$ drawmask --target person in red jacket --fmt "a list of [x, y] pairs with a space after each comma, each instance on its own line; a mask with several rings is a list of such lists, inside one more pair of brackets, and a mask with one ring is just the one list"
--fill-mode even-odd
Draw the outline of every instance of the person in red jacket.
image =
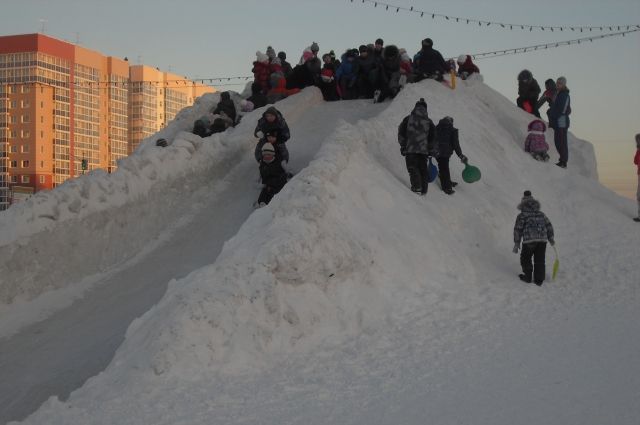
[[252, 71], [254, 75], [254, 81], [259, 84], [262, 94], [266, 94], [269, 89], [269, 80], [271, 72], [270, 69], [269, 57], [265, 54], [260, 51], [256, 52], [257, 60], [253, 62], [253, 67]]
[[471, 74], [476, 73], [480, 73], [479, 69], [472, 61], [472, 56], [464, 54], [459, 56], [457, 60], [458, 68], [457, 73], [458, 77], [464, 80], [468, 78]]
[[638, 181], [637, 198], [638, 206], [638, 216], [633, 219], [633, 220], [640, 223], [640, 133], [635, 135], [635, 139], [637, 150], [634, 159], [634, 163], [637, 167]]

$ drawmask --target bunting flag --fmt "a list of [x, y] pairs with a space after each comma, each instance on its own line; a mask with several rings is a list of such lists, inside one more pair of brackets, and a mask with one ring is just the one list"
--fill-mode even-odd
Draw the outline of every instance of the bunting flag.
[[[585, 26], [567, 25], [561, 26], [539, 25], [510, 23], [491, 21], [462, 17], [448, 15], [415, 9], [412, 5], [409, 8], [375, 0], [361, 0], [362, 4], [368, 3], [373, 4], [375, 8], [384, 6], [385, 11], [393, 10], [397, 13], [401, 10], [410, 13], [420, 14], [420, 17], [429, 16], [433, 19], [437, 18], [452, 22], [470, 24], [477, 24], [481, 27], [484, 26], [488, 27], [492, 25], [501, 29], [534, 31], [534, 29], [543, 31], [548, 30], [552, 32], [556, 31], [578, 31], [583, 32], [586, 30], [590, 32], [595, 31], [615, 31], [628, 30], [633, 28], [640, 29], [640, 24], [618, 25], [597, 25]], [[354, 0], [349, 1], [354, 4]]]
[[[56, 87], [72, 89], [91, 88], [120, 88], [125, 89], [140, 88], [144, 86], [158, 88], [178, 88], [196, 84], [222, 86], [240, 86], [245, 85], [247, 81], [254, 78], [253, 76], [233, 76], [229, 77], [217, 77], [187, 80], [139, 81], [85, 81], [61, 82], [48, 79], [44, 81], [6, 82], [0, 82], [4, 86], [21, 86], [31, 84], [39, 84]], [[586, 41], [590, 42], [607, 38], [623, 36], [640, 31], [640, 26], [622, 31], [585, 37], [576, 39], [552, 42], [549, 43], [470, 54], [473, 59], [486, 59], [503, 56], [526, 53], [541, 50], [579, 44]], [[236, 83], [229, 83], [235, 80], [243, 81]], [[363, 3], [371, 0], [362, 0]]]

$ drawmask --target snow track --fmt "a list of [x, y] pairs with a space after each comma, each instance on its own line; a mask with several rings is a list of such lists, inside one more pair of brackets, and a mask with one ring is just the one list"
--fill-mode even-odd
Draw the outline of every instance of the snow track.
[[[23, 328], [13, 336], [0, 339], [0, 377], [0, 423], [25, 417], [52, 395], [66, 400], [68, 394], [105, 368], [124, 339], [126, 330], [134, 319], [142, 315], [163, 296], [171, 279], [180, 279], [192, 271], [214, 262], [225, 242], [233, 236], [253, 210], [252, 205], [259, 193], [257, 166], [253, 157], [253, 130], [260, 111], [245, 117], [241, 125], [227, 134], [208, 140], [184, 133], [175, 133], [178, 140], [174, 144], [193, 146], [191, 156], [199, 164], [201, 155], [210, 158], [212, 164], [197, 166], [184, 172], [183, 176], [163, 182], [144, 198], [103, 212], [97, 211], [80, 220], [70, 218], [54, 229], [44, 231], [45, 236], [35, 235], [20, 250], [32, 250], [45, 238], [53, 251], [69, 243], [62, 234], [78, 239], [89, 237], [74, 226], [89, 232], [100, 231], [105, 238], [99, 252], [94, 243], [64, 260], [52, 255], [51, 272], [61, 272], [60, 285], [72, 283], [74, 277], [108, 268], [93, 277], [90, 285], [75, 285], [85, 292], [83, 297], [44, 320]], [[292, 138], [288, 144], [292, 170], [298, 171], [306, 166], [343, 116], [356, 120], [379, 112], [384, 108], [359, 101], [325, 104], [316, 90], [308, 90], [292, 109], [288, 101], [276, 105], [284, 112], [291, 128]], [[133, 248], [144, 250], [133, 259], [115, 266], [95, 264], [95, 260], [104, 261], [104, 250], [119, 255], [133, 252]], [[5, 333], [14, 332], [33, 316], [20, 317], [14, 305], [4, 324]], [[198, 150], [211, 150], [207, 143], [237, 144], [237, 148], [217, 149], [225, 158], [218, 158], [209, 151], [198, 155]], [[11, 269], [16, 272], [28, 270], [27, 264], [14, 264]], [[54, 261], [65, 261], [69, 267], [56, 268]], [[38, 278], [34, 278], [34, 290], [41, 289]], [[162, 150], [153, 147], [154, 154], [165, 154]], [[72, 273], [69, 268], [85, 265]], [[126, 227], [122, 232], [114, 231], [119, 226]], [[15, 278], [15, 273], [2, 279]], [[23, 309], [30, 303], [20, 303]]]

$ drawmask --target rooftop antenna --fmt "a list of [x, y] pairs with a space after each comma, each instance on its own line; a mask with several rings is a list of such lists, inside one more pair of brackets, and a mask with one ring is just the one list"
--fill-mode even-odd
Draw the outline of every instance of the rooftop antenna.
[[78, 45], [80, 44], [80, 34], [79, 32], [75, 32], [76, 37], [76, 41], [75, 44]]
[[46, 19], [40, 18], [39, 21], [41, 23], [41, 27], [40, 31], [43, 35], [45, 32], [45, 26], [46, 22], [49, 22]]

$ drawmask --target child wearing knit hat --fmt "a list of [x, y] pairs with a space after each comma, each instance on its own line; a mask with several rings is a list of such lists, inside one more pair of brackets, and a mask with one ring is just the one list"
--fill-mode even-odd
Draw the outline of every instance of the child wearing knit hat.
[[540, 202], [533, 198], [531, 191], [526, 190], [518, 208], [521, 212], [517, 216], [514, 228], [514, 244], [513, 252], [517, 254], [522, 240], [522, 250], [520, 256], [520, 261], [523, 273], [519, 275], [520, 280], [530, 284], [533, 281], [536, 285], [541, 286], [546, 277], [545, 262], [545, 256], [547, 240], [552, 246], [555, 244], [553, 226], [547, 217], [540, 209]]

